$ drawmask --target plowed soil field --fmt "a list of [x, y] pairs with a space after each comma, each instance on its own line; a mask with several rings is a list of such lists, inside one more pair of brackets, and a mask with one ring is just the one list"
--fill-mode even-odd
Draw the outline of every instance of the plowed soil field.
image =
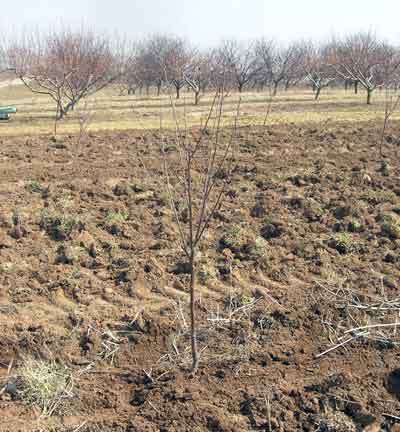
[[[188, 271], [178, 244], [178, 231], [165, 193], [158, 132], [145, 131], [95, 132], [79, 145], [74, 135], [52, 139], [47, 136], [0, 138], [0, 431], [22, 431], [138, 431], [400, 431], [400, 330], [396, 325], [400, 309], [400, 125], [394, 124], [385, 140], [385, 163], [381, 162], [377, 147], [379, 124], [282, 125], [266, 129], [254, 127], [239, 130], [237, 161], [221, 207], [215, 214], [202, 246], [198, 276], [197, 304], [202, 357], [198, 375], [189, 378], [188, 299]], [[37, 371], [45, 365], [67, 374], [68, 390], [41, 406], [27, 396], [27, 365]]]

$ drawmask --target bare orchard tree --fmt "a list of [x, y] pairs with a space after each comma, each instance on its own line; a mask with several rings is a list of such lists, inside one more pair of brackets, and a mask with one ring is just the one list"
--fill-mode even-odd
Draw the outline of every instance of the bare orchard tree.
[[215, 90], [214, 82], [215, 80], [214, 73], [215, 75], [214, 53], [214, 50], [206, 50], [200, 53], [202, 60], [202, 71], [201, 88], [202, 94], [205, 94], [206, 90], [209, 89]]
[[138, 69], [133, 61], [127, 65], [127, 72], [122, 75], [116, 82], [119, 89], [119, 95], [121, 96], [125, 94], [130, 95], [135, 95], [137, 90], [143, 87], [144, 84], [139, 74], [138, 73]]
[[123, 72], [120, 75], [115, 82], [119, 90], [121, 96], [125, 94], [130, 95], [136, 94], [137, 89], [142, 89], [145, 81], [144, 74], [141, 74], [141, 65], [139, 60], [139, 56], [140, 44], [131, 44], [127, 51], [123, 55], [119, 62], [117, 62], [124, 66], [121, 68]]
[[400, 71], [400, 51], [398, 47], [393, 46], [389, 43], [383, 42], [380, 46], [382, 61], [379, 66], [378, 71], [378, 80], [383, 83], [383, 85], [386, 89], [397, 90], [399, 85]]
[[215, 212], [220, 206], [230, 179], [233, 166], [235, 141], [237, 126], [237, 115], [229, 139], [224, 138], [221, 130], [224, 99], [224, 92], [217, 91], [204, 126], [198, 135], [190, 136], [189, 131], [180, 127], [172, 99], [171, 104], [176, 126], [174, 141], [177, 151], [174, 155], [167, 151], [166, 138], [162, 133], [162, 152], [164, 163], [164, 175], [166, 187], [174, 217], [178, 227], [180, 246], [187, 262], [190, 275], [190, 303], [192, 364], [191, 371], [194, 375], [198, 368], [200, 358], [197, 337], [196, 300], [196, 275], [201, 243], [205, 233]]
[[378, 40], [372, 32], [366, 33], [359, 33], [351, 35], [339, 41], [333, 40], [330, 45], [330, 63], [336, 72], [337, 76], [345, 80], [349, 80], [355, 83], [360, 83], [365, 89], [367, 93], [367, 104], [371, 104], [371, 97], [374, 90], [383, 87], [389, 76], [398, 65], [394, 64], [387, 56], [392, 56], [389, 51], [387, 45]]
[[185, 78], [185, 73], [189, 65], [192, 64], [193, 52], [186, 41], [179, 38], [169, 40], [169, 45], [164, 58], [164, 64], [168, 80], [175, 88], [176, 92], [176, 98], [180, 99], [180, 90], [187, 82]]
[[194, 104], [198, 105], [200, 98], [201, 92], [204, 93], [206, 88], [209, 83], [210, 71], [210, 65], [207, 56], [201, 53], [197, 53], [192, 56], [191, 62], [187, 66], [184, 72], [184, 77], [185, 81], [188, 86], [193, 92], [195, 96]]
[[284, 82], [284, 89], [287, 90], [292, 86], [297, 86], [300, 82], [304, 81], [305, 75], [304, 77], [305, 47], [305, 43], [301, 41], [291, 44], [287, 49], [291, 52], [290, 63], [287, 69], [286, 77], [283, 82]]
[[149, 50], [152, 57], [156, 60], [157, 66], [156, 68], [159, 72], [162, 80], [167, 82], [175, 88], [176, 98], [179, 99], [181, 89], [186, 85], [185, 72], [187, 68], [191, 63], [195, 52], [191, 47], [187, 40], [177, 36], [161, 35], [153, 35], [149, 41]]
[[185, 73], [188, 67], [192, 62], [193, 55], [188, 45], [184, 40], [181, 39], [171, 40], [171, 42], [167, 54], [165, 58], [165, 69], [167, 72], [168, 79], [171, 84], [175, 87], [176, 93], [176, 98], [179, 99], [181, 89], [187, 82], [185, 77]]
[[336, 79], [336, 75], [334, 69], [329, 64], [329, 59], [327, 47], [321, 44], [314, 44], [312, 41], [304, 45], [304, 54], [303, 52], [304, 60], [304, 73], [308, 81], [310, 81], [315, 92], [315, 100], [318, 100], [321, 90], [326, 87]]
[[353, 86], [354, 88], [354, 94], [358, 94], [358, 81], [354, 81], [350, 79], [344, 79], [343, 81], [345, 89], [345, 91], [347, 91], [349, 87]]
[[280, 46], [273, 40], [261, 39], [256, 42], [255, 53], [256, 51], [257, 60], [261, 68], [261, 73], [264, 77], [263, 81], [273, 87], [273, 96], [276, 96], [278, 87], [282, 83], [294, 76], [302, 59], [302, 53], [299, 44], [291, 44], [287, 46]]
[[56, 120], [61, 119], [71, 111], [83, 99], [101, 90], [121, 75], [121, 67], [114, 54], [108, 40], [89, 31], [83, 29], [77, 32], [66, 30], [44, 34], [34, 33], [20, 41], [9, 46], [7, 52], [7, 56], [10, 66], [21, 80], [32, 92], [49, 96], [56, 104]]
[[164, 79], [164, 72], [162, 64], [162, 53], [164, 45], [164, 40], [162, 36], [155, 35], [139, 42], [136, 56], [134, 62], [135, 74], [146, 90], [147, 95], [151, 86], [155, 86], [157, 89], [157, 96], [160, 95], [162, 86]]
[[235, 82], [230, 65], [225, 62], [224, 57], [221, 57], [221, 52], [218, 48], [210, 51], [206, 58], [207, 58], [208, 68], [208, 75], [207, 75], [209, 87], [226, 95], [230, 89], [235, 87]]
[[249, 41], [247, 42], [240, 42], [234, 39], [223, 41], [218, 51], [221, 61], [232, 75], [232, 77], [236, 83], [238, 91], [241, 93], [246, 85], [250, 84], [253, 79], [255, 78], [261, 67], [256, 57], [253, 43]]

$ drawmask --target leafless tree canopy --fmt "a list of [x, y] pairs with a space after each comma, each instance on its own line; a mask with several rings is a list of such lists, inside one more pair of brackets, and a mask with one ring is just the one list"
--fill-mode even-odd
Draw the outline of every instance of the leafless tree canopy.
[[9, 66], [32, 92], [47, 95], [56, 102], [57, 118], [61, 119], [76, 106], [80, 100], [100, 90], [118, 77], [121, 72], [111, 47], [108, 38], [99, 36], [89, 31], [74, 32], [67, 30], [52, 32], [43, 35], [38, 33], [30, 35], [18, 43], [10, 44], [7, 49], [7, 59]]
[[351, 35], [341, 40], [331, 42], [330, 51], [330, 65], [335, 71], [338, 77], [360, 83], [367, 90], [367, 103], [370, 104], [372, 93], [376, 88], [382, 87], [389, 83], [399, 66], [397, 50], [392, 49], [385, 43], [381, 41], [372, 33], [359, 33]]
[[302, 64], [305, 77], [312, 85], [315, 92], [315, 100], [319, 97], [321, 90], [327, 86], [337, 78], [334, 70], [329, 63], [329, 50], [327, 46], [322, 44], [318, 45], [310, 42], [304, 44], [302, 51], [303, 60]]
[[239, 92], [242, 92], [243, 88], [254, 80], [257, 74], [261, 70], [261, 66], [257, 60], [253, 42], [244, 43], [232, 39], [224, 41], [219, 49], [219, 57], [221, 62], [225, 67], [226, 71], [230, 74]]
[[282, 46], [273, 40], [261, 39], [257, 41], [256, 50], [258, 60], [261, 66], [262, 76], [265, 84], [272, 86], [274, 96], [277, 92], [278, 86], [284, 82], [287, 88], [292, 83], [298, 81], [302, 62], [302, 51], [300, 46], [296, 44], [291, 44], [287, 46]]
[[180, 98], [180, 91], [185, 84], [185, 70], [191, 62], [194, 52], [188, 42], [184, 39], [179, 37], [162, 35], [154, 35], [149, 40], [145, 41], [141, 58], [142, 66], [146, 69], [143, 63], [143, 59], [147, 64], [147, 70], [152, 69], [151, 75], [156, 75], [152, 78], [160, 88], [162, 82], [173, 85], [175, 89], [177, 98]]
[[147, 94], [153, 86], [159, 95], [164, 87], [173, 87], [177, 99], [181, 96], [181, 91], [185, 87], [192, 91], [194, 103], [198, 104], [202, 94], [207, 89], [214, 91], [223, 87], [227, 91], [234, 89], [241, 92], [247, 89], [269, 87], [272, 95], [276, 95], [280, 88], [286, 89], [299, 84], [311, 86], [317, 100], [324, 88], [334, 85], [354, 85], [356, 93], [359, 85], [365, 89], [367, 96], [367, 104], [371, 103], [374, 90], [389, 86], [396, 89], [399, 85], [400, 49], [378, 38], [371, 32], [353, 34], [340, 38], [333, 38], [328, 42], [306, 41], [284, 44], [272, 39], [261, 38], [254, 41], [225, 40], [213, 49], [198, 49], [186, 39], [174, 35], [154, 34], [141, 40], [116, 43], [114, 38], [103, 36], [85, 29], [77, 32], [64, 29], [56, 32], [34, 33], [0, 43], [0, 69], [12, 68], [20, 79], [34, 92], [49, 95], [55, 102], [58, 119], [63, 118], [82, 99], [100, 90], [111, 83], [116, 83], [121, 95], [133, 94], [144, 89]]
[[187, 65], [184, 72], [184, 78], [187, 85], [193, 92], [195, 96], [194, 102], [196, 106], [199, 102], [200, 94], [205, 91], [210, 81], [209, 57], [205, 54], [197, 52], [192, 55], [191, 60]]

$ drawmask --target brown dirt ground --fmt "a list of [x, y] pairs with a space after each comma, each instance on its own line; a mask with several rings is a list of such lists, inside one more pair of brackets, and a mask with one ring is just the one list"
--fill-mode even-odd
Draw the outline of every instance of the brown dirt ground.
[[[156, 132], [125, 131], [93, 134], [79, 147], [74, 137], [0, 138], [0, 387], [18, 380], [18, 370], [26, 355], [59, 362], [69, 367], [75, 379], [75, 398], [65, 402], [62, 413], [40, 420], [38, 410], [28, 408], [9, 384], [0, 396], [0, 431], [353, 431], [400, 431], [400, 425], [392, 418], [400, 413], [400, 338], [392, 328], [374, 331], [318, 358], [314, 357], [336, 343], [346, 330], [360, 325], [393, 323], [398, 317], [400, 262], [400, 125], [394, 125], [386, 138], [385, 154], [388, 165], [382, 168], [376, 149], [378, 124], [340, 125], [302, 126], [290, 125], [270, 130], [240, 129], [238, 161], [222, 207], [216, 214], [202, 248], [198, 309], [201, 323], [200, 341], [203, 354], [198, 376], [188, 378], [187, 334], [185, 330], [187, 290], [182, 256], [177, 245], [177, 229], [166, 202]], [[226, 317], [235, 310], [229, 321], [211, 321], [216, 317]]]

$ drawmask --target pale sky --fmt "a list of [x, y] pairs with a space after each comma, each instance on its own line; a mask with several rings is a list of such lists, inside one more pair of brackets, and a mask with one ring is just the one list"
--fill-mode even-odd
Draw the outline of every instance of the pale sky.
[[4, 0], [0, 13], [0, 30], [7, 32], [52, 26], [62, 23], [66, 25], [79, 26], [83, 23], [97, 30], [125, 34], [135, 37], [157, 32], [167, 32], [186, 37], [195, 43], [204, 46], [216, 43], [222, 38], [235, 37], [239, 39], [251, 39], [262, 36], [274, 37], [283, 41], [313, 38], [322, 38], [362, 30], [372, 30], [382, 37], [400, 45], [400, 0], [161, 0]]

